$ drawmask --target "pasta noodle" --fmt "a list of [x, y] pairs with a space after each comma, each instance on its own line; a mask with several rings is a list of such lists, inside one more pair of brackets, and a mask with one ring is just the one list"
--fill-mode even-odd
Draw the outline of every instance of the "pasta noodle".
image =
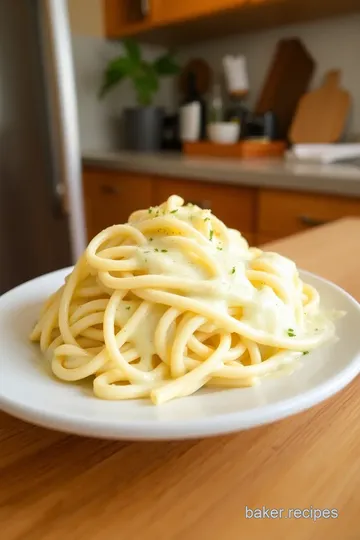
[[30, 336], [31, 340], [40, 342], [41, 351], [49, 355], [53, 373], [64, 381], [78, 381], [92, 376], [95, 395], [102, 399], [117, 400], [150, 397], [154, 404], [160, 404], [177, 397], [190, 395], [205, 386], [230, 388], [252, 386], [268, 375], [281, 369], [286, 365], [294, 366], [303, 355], [324, 343], [334, 335], [334, 323], [320, 308], [319, 295], [313, 287], [301, 281], [295, 264], [284, 256], [250, 247], [239, 232], [228, 228], [209, 211], [184, 202], [180, 197], [173, 195], [160, 206], [138, 211], [131, 215], [127, 224], [112, 226], [101, 232], [93, 239], [62, 287], [48, 299]]

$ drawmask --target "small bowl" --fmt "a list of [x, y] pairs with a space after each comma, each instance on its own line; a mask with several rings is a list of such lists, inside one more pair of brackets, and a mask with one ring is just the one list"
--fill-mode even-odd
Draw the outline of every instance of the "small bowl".
[[240, 134], [240, 124], [236, 122], [218, 122], [214, 123], [210, 123], [208, 126], [208, 134], [209, 140], [215, 143], [222, 144], [233, 144], [238, 142]]

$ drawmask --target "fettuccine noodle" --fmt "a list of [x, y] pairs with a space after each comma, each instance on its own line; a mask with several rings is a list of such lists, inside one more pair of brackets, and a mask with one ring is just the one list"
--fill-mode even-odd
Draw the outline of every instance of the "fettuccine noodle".
[[52, 371], [60, 379], [70, 382], [92, 377], [94, 394], [102, 399], [117, 400], [150, 397], [154, 404], [160, 404], [177, 397], [191, 395], [203, 386], [234, 388], [254, 385], [263, 377], [290, 365], [334, 335], [334, 324], [320, 309], [318, 292], [301, 281], [295, 264], [284, 256], [250, 247], [239, 232], [228, 228], [208, 210], [203, 210], [174, 195], [158, 207], [137, 211], [131, 215], [127, 224], [109, 227], [94, 238], [61, 288], [47, 300], [30, 338], [40, 342], [41, 351], [50, 355]]

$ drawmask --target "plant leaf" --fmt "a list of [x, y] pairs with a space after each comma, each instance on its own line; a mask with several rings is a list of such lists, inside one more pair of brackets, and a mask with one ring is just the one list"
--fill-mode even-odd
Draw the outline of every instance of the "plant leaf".
[[118, 57], [111, 61], [108, 65], [105, 71], [102, 85], [99, 92], [99, 98], [102, 98], [110, 89], [116, 85], [127, 76], [130, 76], [131, 72], [131, 64], [128, 58], [124, 57]]
[[149, 105], [152, 103], [154, 95], [157, 91], [159, 87], [159, 83], [158, 76], [153, 66], [146, 62], [142, 62], [141, 66], [137, 73], [134, 75], [133, 80], [139, 104], [145, 106]]
[[134, 65], [140, 64], [141, 60], [141, 50], [139, 44], [134, 40], [130, 38], [126, 39], [125, 38], [122, 42], [129, 59], [130, 59], [131, 63]]
[[153, 65], [156, 72], [161, 76], [169, 76], [174, 75], [178, 73], [180, 69], [180, 67], [176, 61], [174, 55], [170, 52], [168, 52], [156, 59]]

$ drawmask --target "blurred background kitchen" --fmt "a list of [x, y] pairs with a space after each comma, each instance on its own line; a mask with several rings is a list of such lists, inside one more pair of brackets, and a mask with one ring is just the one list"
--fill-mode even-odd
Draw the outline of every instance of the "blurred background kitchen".
[[[210, 209], [230, 226], [239, 229], [251, 244], [261, 244], [350, 215], [360, 215], [360, 0], [198, 0], [67, 0], [22, 1], [0, 0], [0, 107], [1, 165], [0, 188], [0, 254], [3, 267], [0, 274], [0, 293], [28, 278], [72, 263], [84, 247], [86, 241], [106, 226], [125, 221], [133, 210], [158, 204], [175, 192], [188, 201]], [[17, 125], [25, 137], [13, 137]], [[10, 117], [11, 105], [20, 112]], [[45, 101], [47, 109], [35, 111]]]

